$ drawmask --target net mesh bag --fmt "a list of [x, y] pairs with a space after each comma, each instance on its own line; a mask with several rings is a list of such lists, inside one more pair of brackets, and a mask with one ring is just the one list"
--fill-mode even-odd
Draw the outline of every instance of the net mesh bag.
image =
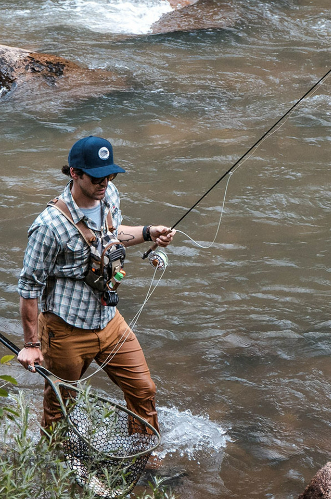
[[96, 496], [111, 499], [121, 497], [129, 492], [135, 485], [143, 472], [148, 459], [154, 449], [158, 446], [160, 438], [158, 432], [144, 420], [127, 409], [106, 399], [93, 396], [88, 392], [83, 395], [71, 400], [67, 408], [67, 423], [64, 444], [64, 452], [67, 463], [75, 473], [77, 483], [83, 487], [87, 486], [92, 489]]

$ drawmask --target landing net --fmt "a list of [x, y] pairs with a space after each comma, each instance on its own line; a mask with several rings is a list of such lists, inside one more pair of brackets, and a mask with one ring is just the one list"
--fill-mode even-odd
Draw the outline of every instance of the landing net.
[[136, 484], [143, 472], [148, 459], [154, 449], [159, 445], [160, 439], [158, 432], [144, 420], [127, 409], [100, 397], [93, 396], [87, 392], [83, 400], [71, 401], [67, 410], [67, 420], [68, 424], [65, 437], [64, 450], [66, 461], [69, 466], [75, 473], [77, 483], [83, 487], [89, 487], [99, 497], [112, 499], [121, 497], [129, 492]]

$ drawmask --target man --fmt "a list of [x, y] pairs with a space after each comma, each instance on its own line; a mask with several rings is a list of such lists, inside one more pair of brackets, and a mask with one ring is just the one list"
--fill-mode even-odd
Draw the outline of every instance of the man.
[[[158, 422], [155, 407], [155, 387], [138, 341], [115, 306], [109, 306], [108, 300], [111, 280], [103, 290], [94, 287], [86, 277], [91, 269], [92, 240], [94, 251], [106, 241], [116, 239], [126, 247], [150, 240], [165, 248], [172, 240], [175, 232], [164, 226], [122, 226], [119, 195], [112, 181], [118, 173], [124, 173], [124, 169], [114, 164], [112, 146], [106, 139], [90, 136], [75, 143], [69, 152], [68, 165], [61, 170], [72, 178], [57, 201], [47, 206], [30, 227], [28, 234], [28, 242], [18, 286], [25, 345], [17, 357], [24, 367], [35, 373], [35, 363], [41, 363], [58, 377], [72, 381], [80, 379], [93, 360], [103, 367], [109, 378], [122, 389], [128, 408], [145, 419], [158, 430]], [[48, 427], [62, 416], [52, 388], [45, 382], [43, 426]], [[90, 241], [85, 240], [86, 230], [92, 235]], [[123, 255], [120, 244], [117, 265]], [[38, 302], [41, 297], [41, 312], [38, 316]], [[116, 243], [111, 242], [108, 247]]]

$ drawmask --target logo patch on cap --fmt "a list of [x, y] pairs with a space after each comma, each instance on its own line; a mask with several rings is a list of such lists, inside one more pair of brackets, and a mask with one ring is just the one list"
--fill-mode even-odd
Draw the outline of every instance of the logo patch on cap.
[[108, 149], [109, 148], [103, 147], [99, 149], [98, 154], [99, 158], [103, 160], [107, 160], [109, 158], [110, 154], [110, 153]]

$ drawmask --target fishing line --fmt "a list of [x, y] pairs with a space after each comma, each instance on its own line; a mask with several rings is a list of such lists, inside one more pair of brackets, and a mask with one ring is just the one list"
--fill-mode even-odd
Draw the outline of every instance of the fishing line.
[[[282, 127], [289, 117], [296, 107], [297, 108], [307, 96], [316, 92], [317, 88], [322, 82], [328, 78], [331, 73], [331, 69], [329, 69], [316, 83], [305, 92], [303, 96], [294, 103], [287, 112], [282, 115], [248, 150], [212, 185], [172, 226], [170, 231], [176, 228], [183, 219], [207, 196], [226, 176], [234, 173], [237, 169], [243, 165], [246, 160], [250, 158], [260, 145], [272, 134], [278, 131]], [[142, 255], [142, 259], [145, 259], [158, 245], [154, 245]], [[223, 201], [223, 206], [221, 214], [221, 219], [223, 213], [224, 203]], [[215, 241], [219, 228], [220, 222], [214, 240]], [[189, 235], [188, 237], [194, 241]]]
[[275, 132], [282, 126], [282, 122], [293, 112], [295, 108], [299, 106], [302, 101], [310, 94], [317, 89], [318, 85], [324, 81], [331, 73], [331, 69], [330, 69], [298, 100], [293, 104], [291, 108], [276, 121], [255, 143], [233, 164], [212, 186], [196, 201], [192, 207], [187, 210], [184, 214], [171, 228], [172, 230], [194, 209], [230, 172], [243, 164], [243, 160], [248, 158], [257, 148], [265, 139], [271, 135], [271, 133]]
[[231, 177], [234, 172], [233, 171], [229, 173], [228, 179], [226, 184], [221, 210], [220, 217], [216, 231], [213, 241], [206, 246], [203, 245], [199, 243], [190, 236], [184, 232], [180, 230], [176, 229], [178, 230], [176, 232], [180, 233], [186, 236], [187, 237], [198, 246], [203, 249], [208, 249], [212, 247], [212, 246], [215, 242], [219, 232], [222, 220], [222, 216], [223, 216], [226, 198], [228, 187]]

